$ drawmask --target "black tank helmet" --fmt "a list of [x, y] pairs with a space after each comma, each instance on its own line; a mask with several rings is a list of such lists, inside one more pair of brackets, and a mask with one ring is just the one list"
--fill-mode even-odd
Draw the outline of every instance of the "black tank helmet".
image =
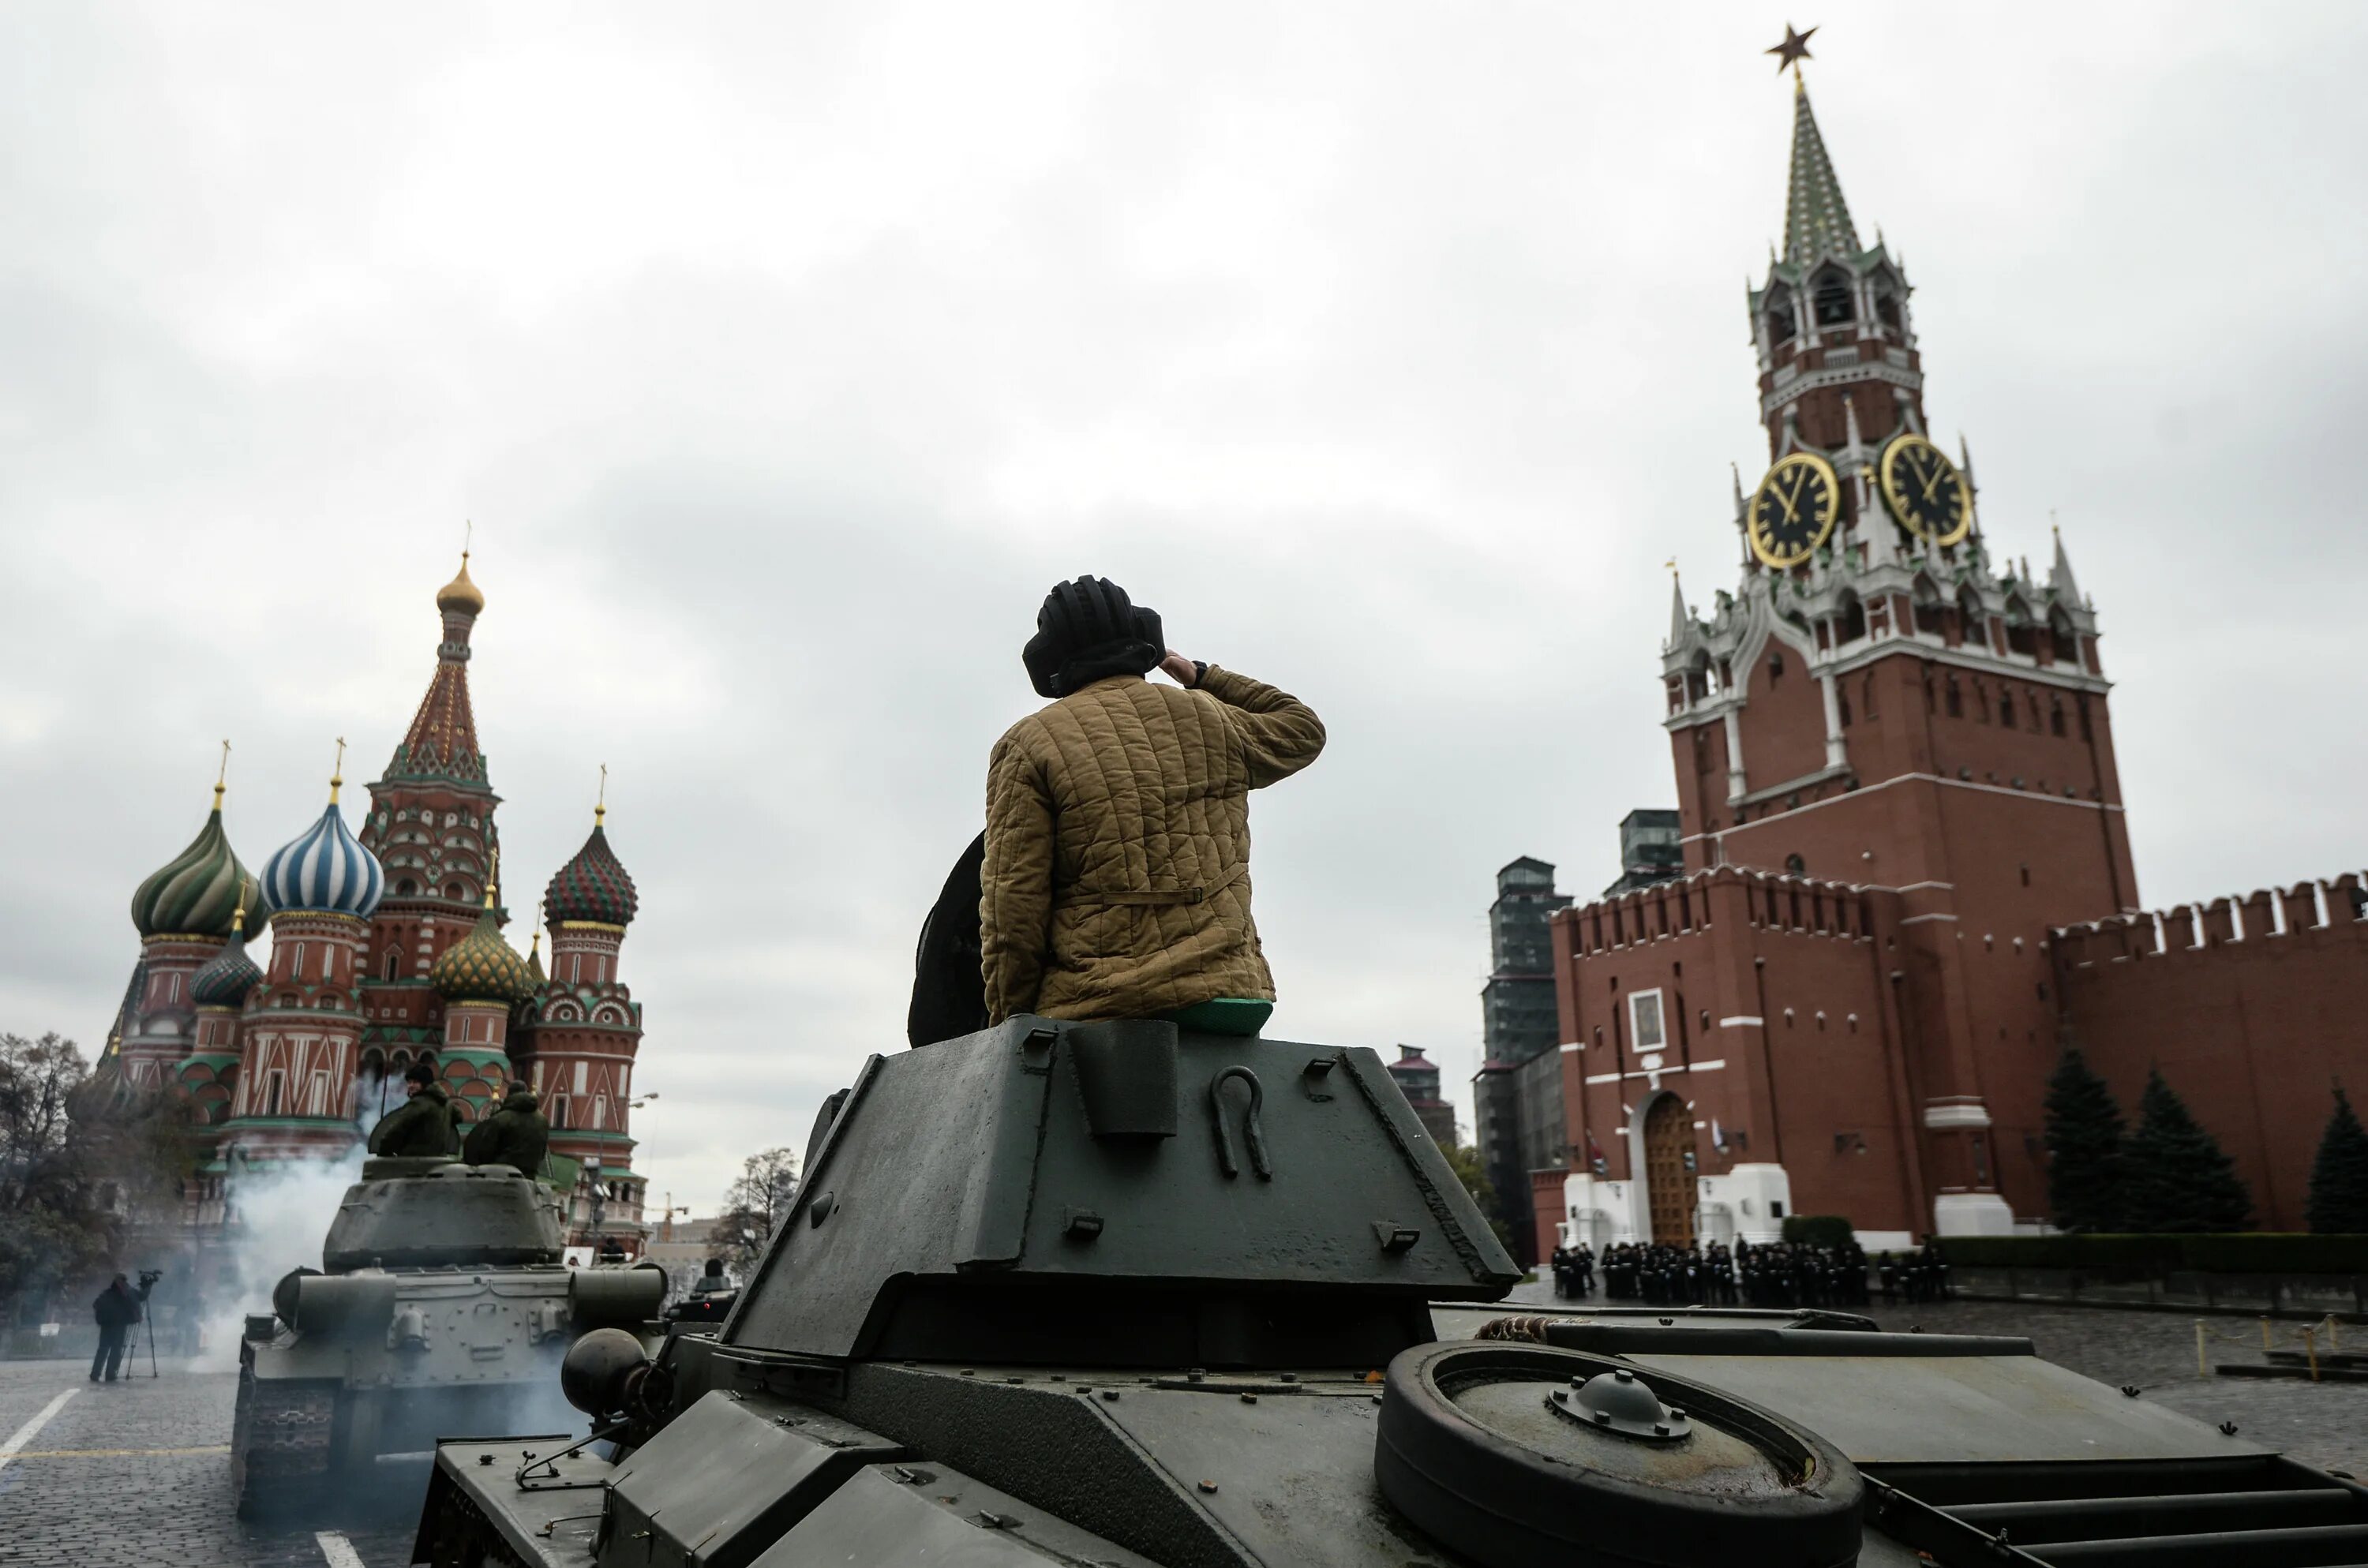
[[1158, 613], [1133, 604], [1124, 589], [1105, 578], [1083, 576], [1053, 586], [1039, 612], [1036, 633], [1023, 648], [1023, 661], [1036, 692], [1047, 698], [1065, 697], [1091, 682], [1121, 674], [1144, 675], [1161, 661], [1166, 644]]

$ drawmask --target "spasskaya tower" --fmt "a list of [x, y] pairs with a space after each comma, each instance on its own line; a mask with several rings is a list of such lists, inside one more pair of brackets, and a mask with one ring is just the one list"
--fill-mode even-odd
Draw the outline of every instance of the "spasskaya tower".
[[1719, 1216], [1739, 1235], [1774, 1234], [1770, 1211], [1797, 1212], [1792, 1190], [1877, 1233], [1998, 1232], [2044, 1207], [2041, 1092], [2057, 1047], [2048, 930], [2137, 908], [2093, 610], [2055, 537], [2042, 573], [1992, 547], [1962, 440], [1953, 460], [1931, 436], [1908, 278], [1883, 241], [1862, 244], [1798, 71], [1803, 36], [1774, 51], [1795, 72], [1783, 245], [1747, 300], [1770, 466], [1733, 499], [1740, 575], [1702, 615], [1675, 590], [1662, 664], [1688, 878], [1556, 917], [1567, 1117], [1587, 1170], [1571, 1196], [1625, 1235], [1667, 1238]]

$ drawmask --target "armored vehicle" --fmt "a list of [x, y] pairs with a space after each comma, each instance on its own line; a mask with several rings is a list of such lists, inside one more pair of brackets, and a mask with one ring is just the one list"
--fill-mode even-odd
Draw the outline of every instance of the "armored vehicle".
[[271, 1312], [249, 1315], [242, 1341], [232, 1462], [243, 1517], [297, 1502], [356, 1495], [353, 1485], [390, 1462], [424, 1460], [441, 1434], [503, 1429], [564, 1412], [550, 1393], [566, 1346], [590, 1328], [637, 1327], [659, 1311], [665, 1277], [650, 1268], [576, 1270], [564, 1267], [558, 1200], [547, 1188], [507, 1165], [472, 1166], [442, 1158], [370, 1158], [345, 1197], [324, 1241], [322, 1271], [296, 1269], [274, 1287]]
[[1718, 1311], [1504, 1312], [1517, 1273], [1373, 1051], [1196, 1034], [1156, 1023], [1057, 1023], [1025, 1017], [964, 1039], [871, 1061], [815, 1131], [803, 1190], [717, 1336], [671, 1339], [653, 1359], [626, 1335], [587, 1334], [565, 1358], [568, 1397], [598, 1420], [597, 1443], [527, 1436], [441, 1446], [413, 1558], [438, 1568], [884, 1568], [893, 1564], [1102, 1568], [1840, 1568], [1841, 1564], [2368, 1562], [2368, 1497], [2355, 1485], [2045, 1363], [2025, 1340], [1888, 1333], [1841, 1313]]

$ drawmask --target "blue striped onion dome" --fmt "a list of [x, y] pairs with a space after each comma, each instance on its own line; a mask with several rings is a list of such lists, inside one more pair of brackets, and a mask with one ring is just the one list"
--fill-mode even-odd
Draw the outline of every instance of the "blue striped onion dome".
[[262, 972], [246, 952], [243, 931], [235, 925], [230, 940], [222, 952], [197, 970], [190, 981], [190, 996], [197, 1005], [235, 1007], [243, 1005], [248, 993], [262, 980]]
[[429, 983], [449, 1001], [517, 1003], [534, 988], [528, 964], [502, 937], [489, 894], [487, 903], [473, 928], [436, 960], [428, 973]]
[[367, 918], [378, 905], [386, 881], [378, 858], [356, 840], [345, 823], [334, 796], [321, 818], [302, 835], [273, 854], [265, 864], [261, 883], [264, 899], [272, 913], [328, 912]]
[[220, 793], [201, 833], [169, 862], [143, 881], [133, 896], [130, 913], [142, 936], [187, 935], [214, 937], [228, 936], [243, 886], [251, 877], [231, 848], [222, 826]]

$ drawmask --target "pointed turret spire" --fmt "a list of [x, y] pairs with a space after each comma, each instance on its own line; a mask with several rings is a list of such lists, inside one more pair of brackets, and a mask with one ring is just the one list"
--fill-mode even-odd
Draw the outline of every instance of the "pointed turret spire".
[[1683, 594], [1674, 558], [1668, 564], [1672, 575], [1672, 617], [1669, 637], [1669, 646], [1674, 647], [1683, 641], [1691, 624], [1691, 619]]
[[2058, 528], [2051, 521], [2051, 531], [2054, 537], [2054, 556], [2047, 585], [2058, 601], [2078, 608], [2084, 604]]
[[1805, 89], [1796, 77], [1795, 115], [1786, 221], [1785, 262], [1804, 267], [1827, 256], [1855, 256], [1861, 248], [1839, 184], [1823, 143]]
[[437, 600], [443, 629], [435, 674], [404, 738], [387, 767], [387, 778], [434, 777], [483, 784], [486, 778], [484, 759], [479, 748], [466, 675], [470, 633], [485, 600], [467, 574], [468, 552], [464, 550], [460, 574], [438, 592]]

